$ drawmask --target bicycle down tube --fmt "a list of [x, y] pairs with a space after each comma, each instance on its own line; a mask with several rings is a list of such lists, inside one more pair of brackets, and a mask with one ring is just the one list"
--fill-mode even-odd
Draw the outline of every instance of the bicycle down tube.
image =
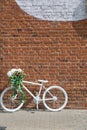
[[[43, 85], [39, 83], [31, 82], [27, 81], [23, 81], [23, 83], [31, 84], [32, 85], [36, 85], [40, 86], [39, 92], [39, 96], [40, 95]], [[36, 96], [23, 84], [23, 88], [36, 100], [37, 100]]]

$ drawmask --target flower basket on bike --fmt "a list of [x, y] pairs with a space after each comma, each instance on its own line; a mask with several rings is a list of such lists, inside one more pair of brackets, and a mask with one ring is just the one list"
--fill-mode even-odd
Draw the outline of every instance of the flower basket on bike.
[[14, 93], [13, 92], [12, 97], [15, 97], [18, 93], [19, 92], [20, 92], [22, 96], [22, 100], [24, 103], [25, 99], [25, 94], [23, 90], [22, 91], [22, 86], [23, 84], [22, 83], [25, 76], [24, 72], [20, 69], [11, 69], [7, 74], [10, 79], [10, 83], [13, 87]]

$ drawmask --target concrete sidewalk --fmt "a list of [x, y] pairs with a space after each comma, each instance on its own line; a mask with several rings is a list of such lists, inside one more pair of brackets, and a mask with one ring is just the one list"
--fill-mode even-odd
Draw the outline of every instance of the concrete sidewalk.
[[30, 110], [20, 110], [18, 111], [13, 113], [9, 113], [1, 111], [0, 112], [0, 130], [87, 130], [87, 110], [63, 110], [59, 112], [55, 112], [43, 111], [39, 110], [41, 111], [32, 110], [28, 111]]

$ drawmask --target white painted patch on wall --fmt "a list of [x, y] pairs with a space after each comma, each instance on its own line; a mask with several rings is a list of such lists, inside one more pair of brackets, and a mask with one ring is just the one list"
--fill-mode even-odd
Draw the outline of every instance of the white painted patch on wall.
[[25, 11], [26, 13], [35, 17], [43, 20], [54, 21], [75, 21], [85, 19], [87, 19], [87, 0], [16, 0], [17, 4], [19, 5], [21, 9]]

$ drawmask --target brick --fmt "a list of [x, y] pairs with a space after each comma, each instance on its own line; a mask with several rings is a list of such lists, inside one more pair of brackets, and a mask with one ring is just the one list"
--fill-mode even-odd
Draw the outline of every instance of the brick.
[[[11, 68], [16, 67], [23, 69], [26, 74], [25, 80], [30, 80], [35, 81], [38, 79], [45, 79], [49, 80], [47, 87], [52, 84], [54, 85], [56, 84], [62, 86], [67, 92], [69, 96], [69, 101], [67, 107], [68, 108], [76, 108], [87, 109], [87, 88], [86, 90], [87, 82], [87, 54], [86, 56], [87, 48], [87, 37], [86, 39], [87, 31], [86, 27], [87, 23], [87, 20], [85, 20], [74, 22], [52, 22], [44, 21], [37, 19], [22, 12], [17, 6], [15, 2], [15, 1], [8, 0], [8, 1], [4, 0], [2, 1], [1, 1], [0, 5], [2, 5], [0, 17], [1, 21], [0, 22], [0, 72], [0, 92], [6, 87], [8, 86], [8, 80], [9, 80], [6, 74]], [[35, 107], [32, 101], [29, 105], [25, 105], [25, 107], [29, 107], [31, 108]], [[35, 86], [32, 90], [36, 90]]]

